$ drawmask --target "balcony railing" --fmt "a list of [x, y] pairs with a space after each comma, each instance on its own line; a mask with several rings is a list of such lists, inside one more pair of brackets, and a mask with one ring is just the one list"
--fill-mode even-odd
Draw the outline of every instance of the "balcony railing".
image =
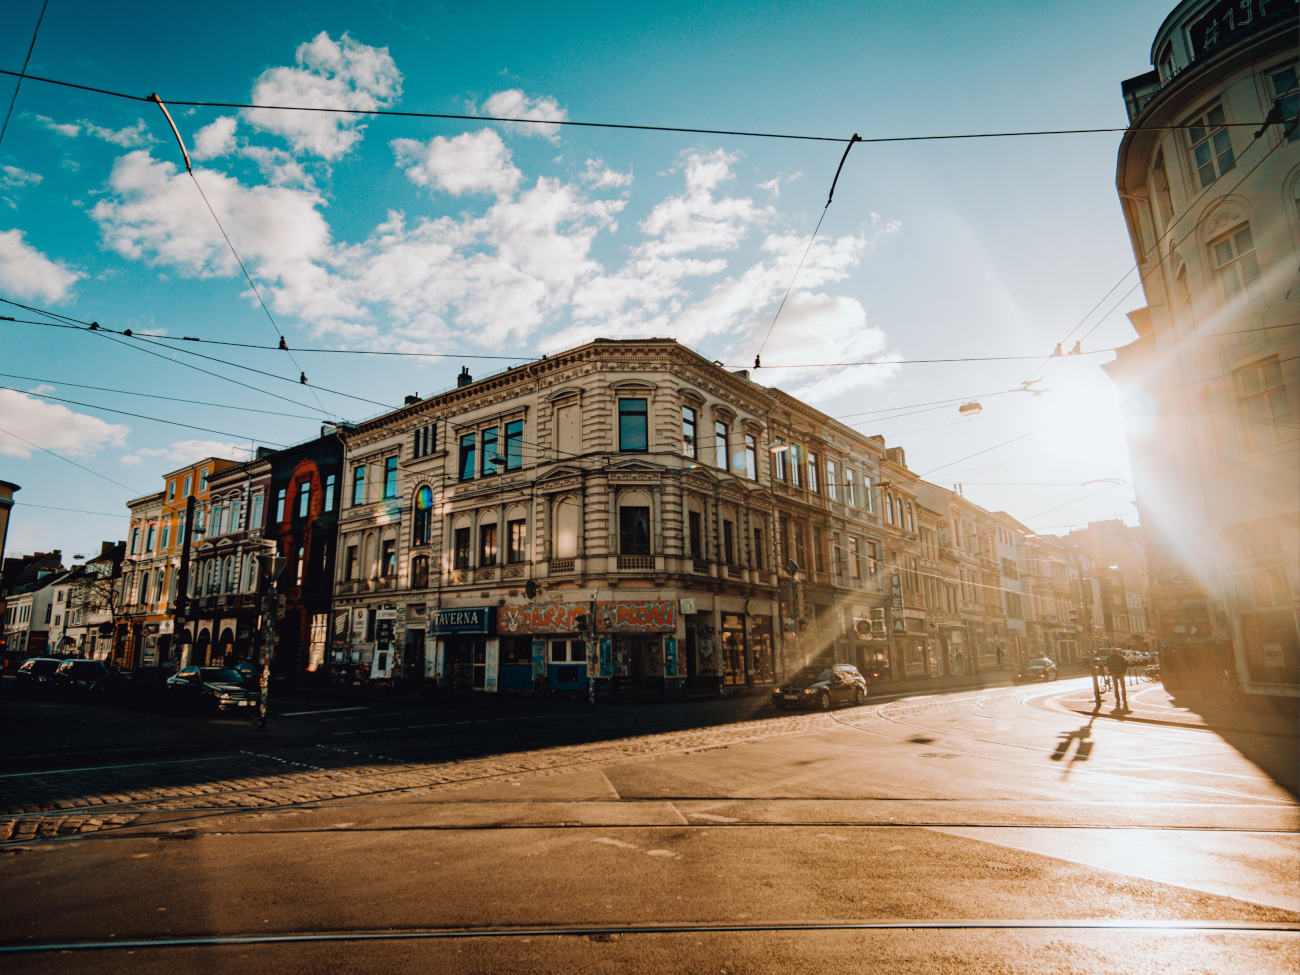
[[655, 567], [655, 556], [635, 555], [630, 556], [618, 556], [617, 561], [617, 569], [622, 570], [645, 571], [653, 571]]
[[575, 571], [575, 559], [570, 558], [564, 559], [553, 559], [549, 561], [548, 570], [551, 575], [562, 575], [573, 574]]

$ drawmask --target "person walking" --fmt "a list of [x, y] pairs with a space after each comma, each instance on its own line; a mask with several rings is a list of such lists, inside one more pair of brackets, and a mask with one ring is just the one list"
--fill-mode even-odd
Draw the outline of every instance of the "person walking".
[[1112, 648], [1106, 662], [1106, 668], [1111, 676], [1114, 687], [1117, 710], [1128, 711], [1128, 706], [1125, 679], [1127, 668], [1127, 661], [1118, 648]]

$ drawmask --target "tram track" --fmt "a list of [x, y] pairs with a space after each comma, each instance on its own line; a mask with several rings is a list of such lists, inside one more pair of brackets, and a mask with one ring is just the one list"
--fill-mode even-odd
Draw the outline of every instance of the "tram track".
[[1159, 920], [1128, 918], [1092, 919], [1083, 918], [1021, 919], [891, 919], [753, 922], [743, 923], [641, 923], [621, 925], [549, 925], [359, 930], [314, 930], [215, 935], [165, 936], [94, 940], [0, 944], [0, 956], [182, 948], [328, 943], [555, 938], [580, 938], [599, 940], [639, 936], [806, 933], [818, 932], [989, 931], [1039, 931], [1046, 932], [1125, 931], [1173, 934], [1283, 935], [1300, 932], [1300, 923], [1220, 920]]

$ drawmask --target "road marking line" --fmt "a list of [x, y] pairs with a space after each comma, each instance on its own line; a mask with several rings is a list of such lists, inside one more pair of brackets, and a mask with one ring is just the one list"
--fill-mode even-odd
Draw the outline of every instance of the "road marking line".
[[343, 707], [345, 708], [322, 709], [293, 712], [282, 712], [277, 714], [281, 717], [288, 717], [321, 714], [349, 712], [364, 711], [369, 709], [363, 707]]

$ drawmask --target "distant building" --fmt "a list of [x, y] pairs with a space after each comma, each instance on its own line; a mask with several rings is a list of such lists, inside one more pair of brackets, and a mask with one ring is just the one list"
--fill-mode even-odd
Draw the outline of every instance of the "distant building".
[[1152, 47], [1153, 71], [1123, 82], [1130, 123], [1119, 150], [1116, 181], [1148, 305], [1130, 316], [1139, 336], [1106, 368], [1126, 397], [1138, 508], [1147, 542], [1154, 621], [1162, 655], [1215, 682], [1226, 670], [1249, 692], [1295, 696], [1300, 693], [1300, 284], [1300, 131], [1297, 127], [1297, 4], [1270, 0], [1185, 0], [1161, 24]]

